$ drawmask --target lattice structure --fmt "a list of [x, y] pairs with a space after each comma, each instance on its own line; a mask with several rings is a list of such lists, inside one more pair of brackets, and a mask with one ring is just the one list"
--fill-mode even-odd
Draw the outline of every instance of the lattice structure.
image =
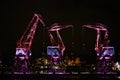
[[19, 41], [17, 43], [15, 56], [14, 69], [15, 71], [22, 72], [26, 72], [28, 70], [29, 62], [30, 57], [32, 54], [30, 50], [32, 43], [35, 33], [38, 23], [39, 23], [40, 21], [45, 28], [45, 25], [43, 21], [42, 16], [40, 14], [36, 14], [36, 12], [33, 17], [27, 27], [27, 28], [24, 33], [21, 37]]
[[[96, 30], [97, 32], [96, 42], [95, 46], [95, 50], [97, 54], [98, 58], [97, 59], [97, 67], [96, 67], [98, 71], [104, 72], [109, 71], [111, 70], [113, 63], [111, 62], [113, 62], [114, 48], [114, 47], [109, 46], [110, 40], [108, 39], [109, 33], [108, 35], [108, 30], [106, 26], [100, 23], [97, 23], [93, 25], [83, 25], [83, 27], [84, 27]], [[104, 34], [104, 38], [102, 42], [100, 42], [101, 36], [101, 31], [102, 31], [106, 32]]]
[[[73, 25], [69, 25], [63, 26], [57, 23], [53, 23], [55, 24], [52, 24], [48, 30], [49, 38], [50, 36], [51, 46], [48, 46], [47, 49], [48, 52], [47, 52], [50, 57], [51, 62], [52, 66], [52, 67], [56, 69], [60, 67], [61, 61], [61, 59], [63, 55], [65, 50], [65, 46], [61, 37], [59, 31], [66, 28], [73, 27]], [[55, 33], [56, 35], [56, 36], [52, 34]]]

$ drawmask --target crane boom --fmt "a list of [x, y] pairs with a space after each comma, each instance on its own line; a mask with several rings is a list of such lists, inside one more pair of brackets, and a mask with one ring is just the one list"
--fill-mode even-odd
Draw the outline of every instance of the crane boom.
[[[73, 25], [61, 26], [61, 25], [57, 23], [53, 23], [55, 24], [52, 24], [48, 30], [48, 32], [51, 42], [51, 43], [54, 47], [55, 45], [58, 46], [61, 53], [63, 56], [64, 49], [65, 51], [65, 46], [59, 32], [59, 30], [71, 27], [73, 27]], [[55, 35], [53, 38], [52, 32], [56, 32], [57, 38], [57, 42], [55, 39]]]
[[83, 25], [83, 27], [85, 27], [96, 30], [97, 32], [97, 36], [96, 41], [95, 48], [98, 48], [99, 43], [101, 35], [101, 31], [106, 31], [104, 32], [108, 31], [106, 26], [100, 23], [96, 23], [95, 25], [88, 25], [90, 24], [86, 25]]
[[[45, 24], [44, 23], [41, 15], [35, 13], [33, 17], [27, 27], [27, 28], [23, 34], [20, 39], [17, 43], [16, 50], [15, 59], [14, 66], [14, 70], [18, 72], [25, 72], [28, 70], [30, 55], [31, 57], [31, 51], [30, 50], [32, 43], [35, 33], [38, 23], [38, 21], [39, 23], [40, 21], [45, 28]], [[21, 63], [22, 60], [23, 63]]]
[[20, 39], [17, 43], [17, 48], [23, 48], [30, 49], [31, 47], [32, 41], [34, 37], [35, 32], [39, 21], [41, 22], [43, 26], [45, 26], [44, 21], [43, 23], [42, 16], [40, 15], [35, 13], [29, 24], [27, 28], [23, 34]]
[[[110, 42], [110, 40], [108, 38], [108, 30], [106, 26], [102, 24], [98, 23], [100, 24], [97, 23], [96, 25], [83, 25], [83, 27], [85, 27], [96, 30], [97, 31], [96, 42], [95, 47], [95, 51], [96, 51], [98, 56], [101, 56], [102, 52], [101, 54], [102, 48], [103, 46], [107, 46]], [[100, 42], [101, 35], [101, 31], [102, 31], [106, 32], [104, 34], [104, 38], [102, 42]]]

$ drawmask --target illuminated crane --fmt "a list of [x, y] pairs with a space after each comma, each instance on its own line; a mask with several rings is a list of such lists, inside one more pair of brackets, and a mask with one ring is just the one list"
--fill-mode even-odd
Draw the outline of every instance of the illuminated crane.
[[[113, 59], [114, 55], [114, 47], [110, 46], [109, 47], [110, 40], [108, 38], [108, 30], [106, 26], [102, 24], [98, 23], [94, 25], [83, 25], [83, 27], [85, 27], [93, 29], [97, 31], [97, 35], [95, 47], [95, 51], [97, 52], [97, 57], [98, 55], [97, 62], [96, 71], [101, 72], [106, 72], [110, 71], [111, 73], [112, 69], [112, 66], [114, 63], [113, 64], [114, 60], [113, 62], [114, 58]], [[102, 31], [106, 32], [104, 34], [104, 38], [102, 42], [100, 42], [101, 35], [101, 31]]]
[[[53, 70], [54, 73], [56, 70], [62, 69], [60, 67], [61, 65], [63, 67], [62, 63], [62, 59], [61, 59], [63, 55], [65, 50], [65, 46], [61, 37], [59, 31], [66, 28], [73, 27], [73, 25], [69, 25], [63, 26], [57, 23], [53, 23], [55, 24], [52, 24], [48, 30], [48, 34], [50, 38], [51, 44], [51, 46], [47, 46], [47, 53], [50, 57], [50, 61], [52, 66], [51, 65], [51, 69]], [[55, 32], [56, 36], [52, 33]], [[57, 35], [57, 39], [56, 37]]]
[[[61, 37], [59, 31], [60, 30], [71, 27], [73, 27], [73, 25], [69, 25], [63, 26], [57, 23], [53, 23], [55, 24], [52, 24], [48, 30], [48, 34], [50, 38], [51, 44], [53, 46], [58, 46], [58, 47], [60, 51], [62, 56], [63, 56], [65, 50], [65, 46]], [[55, 38], [52, 34], [52, 32], [56, 32], [57, 37], [57, 41], [56, 42]]]
[[106, 39], [107, 41], [108, 37], [108, 31], [106, 26], [100, 23], [96, 23], [95, 25], [83, 25], [83, 27], [85, 27], [96, 30], [97, 32], [97, 36], [96, 40], [95, 49], [98, 53], [99, 56], [99, 46], [101, 35], [101, 31], [105, 31], [104, 37], [104, 41]]
[[[16, 49], [15, 60], [15, 64], [14, 62], [15, 69], [16, 67], [19, 71], [21, 71], [19, 70], [24, 71], [23, 69], [27, 69], [28, 67], [28, 62], [26, 61], [29, 61], [29, 57], [31, 56], [31, 51], [30, 50], [32, 43], [35, 33], [38, 23], [39, 23], [40, 21], [45, 28], [45, 25], [43, 21], [42, 16], [40, 14], [36, 14], [36, 12], [28, 25], [27, 28], [23, 34], [20, 39], [17, 43]], [[22, 65], [20, 62], [21, 60], [23, 63]], [[18, 67], [19, 65], [19, 69]], [[25, 67], [22, 67], [23, 66]]]

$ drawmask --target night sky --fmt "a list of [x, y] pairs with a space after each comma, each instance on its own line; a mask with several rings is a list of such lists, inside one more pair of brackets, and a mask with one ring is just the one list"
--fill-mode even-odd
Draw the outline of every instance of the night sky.
[[[115, 47], [116, 57], [119, 61], [120, 46], [119, 48], [120, 44], [119, 33], [120, 35], [119, 26], [119, 21], [120, 17], [119, 10], [120, 10], [118, 2], [114, 2], [110, 0], [109, 1], [103, 0], [96, 1], [86, 0], [24, 0], [20, 1], [16, 0], [14, 1], [8, 0], [10, 1], [1, 1], [0, 4], [1, 11], [0, 12], [1, 26], [0, 33], [1, 37], [0, 42], [0, 56], [4, 63], [7, 64], [11, 64], [14, 58], [16, 43], [20, 38], [25, 30], [29, 22], [32, 18], [35, 12], [36, 13], [41, 14], [43, 18], [43, 20], [46, 25], [46, 27], [48, 27], [54, 23], [67, 24], [71, 24], [75, 27], [73, 28], [65, 29], [60, 31], [60, 33], [63, 39], [66, 49], [65, 54], [71, 55], [71, 51], [73, 51], [74, 55], [79, 56], [85, 58], [83, 59], [92, 60], [89, 62], [93, 62], [96, 56], [92, 50], [94, 48], [95, 40], [95, 31], [92, 30], [84, 31], [83, 32], [82, 25], [87, 24], [93, 24], [97, 22], [101, 23], [107, 26], [109, 31], [109, 39], [111, 40], [111, 44], [110, 45]], [[43, 48], [50, 44], [49, 38], [47, 34], [47, 30], [43, 30], [43, 26], [39, 24], [37, 28], [35, 36], [32, 44], [31, 51], [33, 52], [32, 59], [37, 58], [42, 56]], [[83, 46], [83, 42], [84, 42], [84, 46], [86, 49], [84, 53]], [[45, 42], [44, 46], [43, 42]], [[74, 42], [73, 46], [72, 42]], [[85, 33], [89, 32], [88, 33], [88, 34]]]

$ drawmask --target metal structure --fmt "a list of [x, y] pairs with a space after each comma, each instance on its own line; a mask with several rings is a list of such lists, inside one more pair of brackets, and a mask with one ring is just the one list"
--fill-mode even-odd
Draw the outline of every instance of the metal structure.
[[100, 51], [99, 46], [101, 35], [101, 31], [105, 31], [104, 38], [104, 39], [108, 39], [108, 31], [106, 26], [100, 23], [96, 23], [95, 25], [83, 25], [83, 27], [85, 27], [96, 30], [97, 32], [96, 42], [95, 46], [95, 50], [96, 50], [98, 54], [97, 54], [98, 56]]
[[[61, 37], [59, 31], [66, 28], [73, 27], [73, 25], [69, 25], [63, 26], [57, 23], [53, 23], [55, 24], [52, 24], [48, 30], [48, 34], [50, 38], [51, 44], [53, 46], [58, 46], [58, 47], [60, 51], [62, 56], [63, 56], [65, 50], [65, 46]], [[53, 37], [52, 32], [56, 32], [57, 37], [57, 41], [56, 42], [54, 35]]]
[[[56, 68], [55, 69], [59, 68], [59, 67], [61, 63], [61, 59], [63, 55], [65, 50], [65, 46], [61, 37], [59, 31], [66, 28], [73, 27], [73, 25], [69, 25], [63, 26], [57, 23], [55, 23], [51, 25], [49, 29], [48, 27], [48, 34], [50, 38], [51, 44], [52, 45], [47, 47], [48, 51], [48, 53], [47, 51], [48, 55], [50, 55], [52, 67]], [[55, 32], [56, 36], [52, 34]], [[56, 37], [57, 35], [57, 39]], [[51, 51], [51, 53], [49, 52]], [[51, 47], [51, 50], [50, 49]]]
[[102, 24], [99, 23], [98, 25], [98, 23], [94, 25], [83, 25], [83, 27], [85, 27], [96, 30], [97, 32], [97, 36], [96, 41], [95, 48], [98, 48], [99, 43], [101, 35], [101, 31], [106, 31], [106, 35], [105, 33], [106, 36], [108, 31], [106, 26]]
[[[95, 25], [83, 25], [83, 27], [85, 27], [96, 30], [97, 32], [96, 42], [95, 46], [95, 50], [97, 54], [98, 58], [96, 59], [98, 59], [97, 64], [97, 70], [101, 72], [106, 72], [111, 71], [111, 70], [113, 63], [114, 48], [115, 47], [109, 46], [110, 40], [108, 38], [108, 30], [106, 26], [100, 23], [96, 23]], [[102, 31], [106, 32], [104, 34], [104, 38], [102, 42], [100, 42], [101, 35], [101, 31]]]
[[36, 12], [33, 17], [27, 27], [27, 28], [23, 34], [20, 39], [17, 43], [15, 56], [14, 69], [15, 71], [22, 72], [26, 72], [28, 69], [29, 61], [30, 57], [32, 54], [30, 50], [32, 43], [35, 33], [35, 32], [38, 24], [40, 21], [45, 28], [45, 25], [43, 21], [42, 16], [40, 14], [36, 14]]

